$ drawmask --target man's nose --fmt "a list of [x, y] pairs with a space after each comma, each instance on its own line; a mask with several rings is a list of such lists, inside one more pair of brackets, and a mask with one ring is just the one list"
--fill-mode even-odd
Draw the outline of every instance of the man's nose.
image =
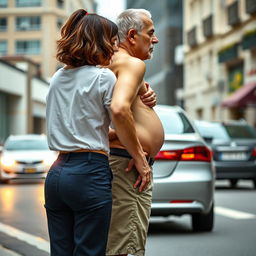
[[152, 43], [155, 44], [157, 44], [159, 41], [157, 37], [155, 35], [152, 39]]

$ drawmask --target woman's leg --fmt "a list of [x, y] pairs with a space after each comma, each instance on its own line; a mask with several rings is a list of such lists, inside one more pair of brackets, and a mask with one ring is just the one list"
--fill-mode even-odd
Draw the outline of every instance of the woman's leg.
[[[93, 153], [75, 153], [70, 155], [69, 161], [63, 170], [62, 181], [59, 188], [64, 201], [74, 213], [74, 249], [73, 256], [105, 256], [106, 245], [111, 216], [112, 202], [111, 184], [112, 178], [112, 173], [109, 167], [108, 158], [104, 155]], [[68, 165], [72, 167], [67, 169]]]
[[72, 212], [63, 210], [64, 211], [56, 211], [48, 209], [46, 209], [48, 224], [48, 226], [50, 241], [51, 256], [69, 256], [73, 255], [74, 245], [74, 236], [73, 228], [74, 220], [74, 216]]
[[73, 237], [74, 233], [73, 231], [74, 219], [74, 215], [72, 210], [62, 201], [61, 196], [59, 192], [59, 185], [61, 177], [62, 169], [61, 165], [65, 159], [59, 158], [52, 167], [48, 174], [46, 178], [45, 185], [45, 205], [47, 217], [51, 251], [51, 256], [68, 256], [73, 255], [74, 245], [74, 241]]
[[75, 224], [74, 239], [75, 243], [74, 256], [78, 255], [89, 256], [105, 256], [107, 240], [109, 226], [110, 222], [112, 202], [109, 201], [104, 204], [95, 207], [89, 210], [84, 211], [80, 211], [75, 214]]

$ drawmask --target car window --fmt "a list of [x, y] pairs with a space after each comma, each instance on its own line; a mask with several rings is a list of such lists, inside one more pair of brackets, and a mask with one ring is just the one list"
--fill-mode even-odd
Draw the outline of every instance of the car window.
[[44, 150], [48, 149], [48, 147], [47, 140], [37, 139], [26, 139], [22, 140], [8, 140], [5, 145], [5, 149], [10, 150]]
[[169, 111], [159, 111], [157, 112], [160, 119], [163, 125], [165, 134], [178, 134], [189, 133], [193, 133], [195, 132], [192, 126], [186, 117], [183, 113], [180, 113], [171, 111], [167, 110]]
[[231, 138], [237, 138], [252, 139], [256, 139], [256, 132], [253, 127], [251, 127], [247, 125], [240, 125], [224, 124], [225, 129], [226, 127], [227, 132]]
[[199, 131], [200, 135], [203, 137], [209, 137], [209, 138], [225, 140], [229, 139], [229, 136], [224, 127], [223, 127], [221, 123], [200, 123], [200, 120], [199, 122], [195, 122], [196, 126]]

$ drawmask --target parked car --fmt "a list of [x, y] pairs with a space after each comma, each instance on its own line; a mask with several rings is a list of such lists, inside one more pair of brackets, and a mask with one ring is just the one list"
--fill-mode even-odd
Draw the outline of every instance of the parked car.
[[205, 139], [210, 147], [212, 147], [214, 163], [216, 170], [216, 179], [228, 179], [232, 186], [236, 186], [239, 179], [249, 179], [253, 181], [255, 189], [256, 187], [256, 132], [254, 128], [249, 125], [244, 121], [213, 122], [203, 121], [195, 121], [196, 126], [200, 133]]
[[215, 174], [212, 162], [212, 156], [211, 152], [202, 138], [195, 129], [183, 110], [180, 107], [172, 106], [159, 105], [154, 108], [161, 120], [164, 128], [165, 136], [165, 141], [159, 153], [157, 154], [153, 168], [154, 182], [152, 209], [151, 216], [163, 216], [188, 214], [192, 216], [192, 227], [194, 231], [212, 231], [214, 224], [214, 188]]
[[34, 135], [30, 134], [28, 135], [10, 135], [4, 144], [0, 160], [0, 179], [2, 182], [6, 182], [12, 179], [26, 179], [45, 178], [50, 166], [56, 158], [56, 153], [48, 149], [47, 139], [45, 135]]

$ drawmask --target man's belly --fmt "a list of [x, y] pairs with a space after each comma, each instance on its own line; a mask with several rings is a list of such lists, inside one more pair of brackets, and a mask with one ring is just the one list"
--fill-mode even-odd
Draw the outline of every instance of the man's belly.
[[[159, 118], [153, 109], [147, 107], [142, 103], [138, 99], [133, 106], [133, 114], [135, 122], [135, 126], [139, 140], [145, 152], [149, 153], [149, 156], [154, 157], [159, 151], [163, 143], [164, 139], [164, 132], [162, 124]], [[110, 147], [114, 147], [123, 148], [123, 147], [119, 140], [110, 141]]]

